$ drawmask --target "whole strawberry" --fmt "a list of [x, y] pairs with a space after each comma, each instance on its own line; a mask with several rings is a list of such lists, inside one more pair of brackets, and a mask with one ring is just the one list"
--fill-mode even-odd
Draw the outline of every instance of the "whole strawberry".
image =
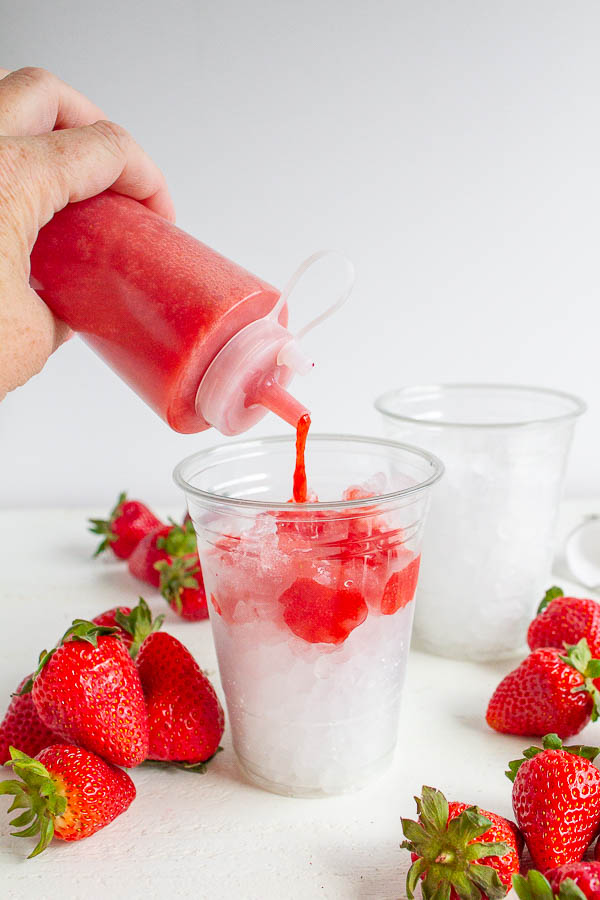
[[406, 840], [400, 845], [412, 853], [413, 863], [407, 875], [406, 895], [411, 900], [420, 878], [423, 900], [480, 900], [485, 897], [494, 900], [505, 896], [511, 884], [511, 876], [519, 871], [519, 857], [523, 842], [514, 824], [497, 815], [463, 803], [449, 802], [439, 790], [424, 785], [421, 798], [416, 798], [418, 820], [402, 819], [403, 832]]
[[525, 839], [535, 865], [543, 871], [580, 860], [600, 826], [600, 772], [591, 762], [600, 751], [597, 747], [564, 747], [556, 733], [544, 737], [542, 748], [532, 747], [524, 752], [524, 758], [512, 761], [506, 774], [513, 783], [513, 807], [516, 819]]
[[18, 779], [0, 782], [0, 794], [12, 794], [15, 798], [9, 810], [24, 809], [10, 824], [18, 828], [23, 827], [22, 831], [13, 832], [14, 836], [31, 837], [39, 834], [38, 844], [29, 856], [34, 857], [46, 848], [54, 836], [65, 841], [75, 841], [89, 836], [107, 825], [127, 809], [136, 795], [135, 786], [127, 773], [111, 765], [87, 750], [68, 744], [56, 744], [43, 749], [34, 759], [11, 746], [11, 765]]
[[526, 877], [515, 875], [513, 879], [513, 886], [518, 896], [523, 900], [600, 900], [600, 864], [596, 862], [576, 862], [548, 870], [545, 875], [534, 869], [530, 870]]
[[547, 593], [538, 610], [538, 614], [529, 627], [527, 639], [529, 646], [532, 650], [542, 647], [554, 647], [560, 649], [566, 644], [575, 644], [584, 637], [587, 641], [593, 657], [600, 657], [600, 605], [592, 599], [565, 597], [561, 589], [553, 586]]
[[224, 716], [222, 708], [211, 684], [187, 649], [175, 638], [163, 631], [149, 635], [143, 643], [137, 658], [137, 665], [147, 704], [149, 731], [149, 745], [148, 758], [156, 760], [200, 764], [213, 756], [218, 749], [224, 728]]
[[19, 685], [11, 700], [0, 726], [0, 765], [10, 759], [9, 747], [13, 745], [27, 754], [34, 755], [47, 746], [57, 742], [58, 738], [42, 721], [36, 712], [31, 693], [19, 693], [32, 677], [28, 675]]
[[541, 735], [555, 731], [562, 739], [578, 733], [590, 720], [596, 721], [600, 704], [600, 694], [593, 681], [600, 676], [600, 660], [593, 659], [586, 641], [582, 639], [578, 644], [566, 647], [564, 652], [551, 648], [541, 648], [532, 652], [516, 669], [505, 677], [496, 689], [489, 703], [486, 715], [487, 723], [495, 730], [506, 733], [525, 735]]
[[31, 682], [24, 687], [24, 691], [30, 690], [37, 713], [46, 726], [62, 739], [96, 753], [111, 763], [128, 767], [136, 766], [146, 758], [148, 750], [148, 719], [138, 672], [123, 642], [114, 630], [83, 620], [76, 620], [64, 636], [56, 649], [42, 653], [38, 669]]
[[97, 519], [90, 519], [91, 526], [89, 530], [95, 534], [102, 535], [103, 538], [94, 555], [97, 556], [109, 548], [115, 556], [121, 559], [128, 559], [140, 540], [149, 532], [162, 525], [160, 521], [149, 509], [146, 505], [136, 500], [128, 500], [124, 492], [119, 495], [118, 499], [107, 520]]
[[196, 536], [191, 521], [182, 525], [174, 523], [167, 526], [161, 526], [148, 533], [139, 543], [128, 560], [128, 568], [132, 575], [140, 580], [144, 581], [158, 588], [160, 584], [160, 572], [156, 565], [161, 562], [172, 563], [175, 558], [188, 556], [196, 553]]
[[166, 561], [160, 561], [154, 564], [160, 575], [159, 589], [161, 593], [175, 612], [182, 618], [193, 621], [208, 618], [208, 610], [206, 596], [198, 554], [196, 553], [188, 556], [173, 559], [170, 563]]
[[132, 609], [128, 607], [119, 607], [108, 610], [98, 615], [92, 620], [94, 624], [114, 629], [127, 648], [131, 657], [135, 658], [144, 639], [150, 634], [160, 629], [165, 618], [162, 614], [153, 618], [150, 610], [145, 600], [141, 596], [137, 606]]

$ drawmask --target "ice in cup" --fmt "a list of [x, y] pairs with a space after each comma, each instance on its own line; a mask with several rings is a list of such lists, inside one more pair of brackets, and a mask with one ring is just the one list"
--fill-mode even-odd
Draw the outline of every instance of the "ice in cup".
[[576, 420], [586, 407], [577, 397], [548, 389], [505, 385], [462, 384], [411, 387], [389, 392], [376, 401], [387, 437], [417, 443], [440, 456], [447, 472], [434, 498], [428, 523], [415, 624], [415, 639], [419, 647], [441, 655], [487, 661], [512, 656], [524, 649], [527, 627], [550, 582], [554, 548], [554, 534], [565, 469]]
[[316, 435], [308, 440], [307, 463], [311, 493], [306, 504], [289, 503], [294, 443], [293, 436], [227, 444], [189, 457], [176, 468], [175, 479], [186, 493], [189, 511], [195, 526], [210, 615], [235, 752], [247, 777], [268, 790], [296, 796], [320, 796], [358, 789], [383, 770], [392, 759], [397, 737], [399, 709], [411, 632], [422, 537], [431, 488], [443, 471], [438, 459], [419, 449], [376, 439]]

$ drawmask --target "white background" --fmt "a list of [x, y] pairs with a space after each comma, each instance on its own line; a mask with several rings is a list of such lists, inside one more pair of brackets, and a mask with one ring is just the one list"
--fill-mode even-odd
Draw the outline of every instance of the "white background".
[[[315, 430], [379, 432], [372, 398], [395, 385], [443, 380], [502, 380], [554, 386], [583, 395], [591, 408], [579, 424], [567, 482], [570, 495], [596, 492], [600, 473], [598, 259], [600, 212], [599, 43], [600, 7], [594, 2], [458, 2], [323, 0], [211, 0], [106, 0], [95, 2], [0, 0], [0, 66], [40, 65], [49, 68], [84, 91], [141, 141], [167, 173], [182, 227], [276, 285], [281, 285], [302, 258], [320, 247], [341, 246], [356, 263], [359, 279], [351, 304], [315, 338], [312, 349], [320, 365], [295, 391], [312, 408]], [[123, 486], [157, 504], [178, 499], [169, 472], [181, 456], [219, 440], [214, 431], [187, 437], [173, 434], [77, 339], [57, 353], [43, 373], [0, 405], [0, 505], [97, 505], [102, 510]], [[255, 433], [282, 430], [271, 416]], [[313, 310], [292, 310], [293, 321], [303, 322]]]

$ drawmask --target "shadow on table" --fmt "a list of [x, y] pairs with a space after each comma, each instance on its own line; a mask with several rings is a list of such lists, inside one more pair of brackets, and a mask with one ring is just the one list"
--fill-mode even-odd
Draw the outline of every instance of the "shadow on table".
[[[335, 871], [345, 875], [344, 886], [344, 896], [351, 900], [406, 900], [405, 884], [406, 876], [410, 863], [408, 854], [397, 846], [391, 847], [370, 846], [369, 848], [362, 847], [360, 853], [350, 851], [346, 854], [338, 851], [331, 855]], [[348, 873], [357, 872], [355, 884], [351, 886], [348, 879]]]

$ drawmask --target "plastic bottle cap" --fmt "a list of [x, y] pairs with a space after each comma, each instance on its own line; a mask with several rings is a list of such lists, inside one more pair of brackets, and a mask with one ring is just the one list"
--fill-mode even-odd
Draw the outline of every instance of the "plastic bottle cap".
[[255, 424], [270, 410], [295, 427], [298, 420], [309, 411], [285, 390], [294, 374], [307, 374], [314, 365], [301, 348], [299, 339], [341, 307], [349, 297], [354, 283], [354, 267], [343, 255], [339, 254], [345, 264], [346, 276], [344, 287], [334, 303], [306, 326], [295, 336], [277, 321], [280, 311], [305, 273], [314, 263], [338, 251], [320, 251], [307, 259], [296, 271], [274, 307], [268, 315], [246, 326], [233, 336], [217, 355], [207, 370], [199, 386], [196, 398], [196, 410], [207, 421], [225, 435], [235, 435], [244, 432]]

